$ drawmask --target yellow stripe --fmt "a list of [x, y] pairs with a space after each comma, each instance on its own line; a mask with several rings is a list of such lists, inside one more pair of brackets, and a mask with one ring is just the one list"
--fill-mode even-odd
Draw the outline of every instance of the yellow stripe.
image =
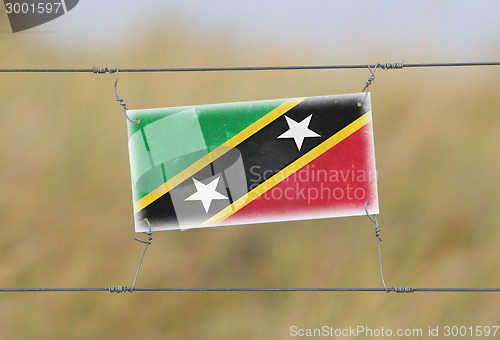
[[220, 146], [227, 146], [234, 147], [239, 144], [259, 130], [278, 118], [304, 100], [306, 98], [293, 98], [295, 99], [290, 99], [274, 109], [251, 125], [233, 137]]
[[187, 179], [195, 174], [209, 164], [229, 151], [229, 147], [234, 147], [236, 146], [273, 121], [281, 116], [304, 100], [306, 98], [293, 98], [286, 101], [246, 128], [237, 134], [217, 148], [194, 163], [148, 194], [136, 202], [134, 204], [134, 212], [136, 213], [155, 201], [172, 189]]
[[247, 194], [234, 202], [228, 206], [202, 224], [202, 226], [214, 225], [219, 223], [226, 219], [236, 212], [256, 199], [278, 184], [321, 155], [361, 128], [371, 121], [371, 110], [322, 143], [289, 165], [266, 181], [262, 183]]

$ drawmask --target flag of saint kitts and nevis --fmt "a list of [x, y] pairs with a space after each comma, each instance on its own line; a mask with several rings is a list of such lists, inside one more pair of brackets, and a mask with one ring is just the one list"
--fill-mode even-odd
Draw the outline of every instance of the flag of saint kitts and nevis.
[[140, 119], [139, 123], [128, 122], [129, 147], [136, 232], [180, 229], [361, 215], [365, 214], [364, 203], [369, 202], [369, 213], [378, 214], [378, 202], [370, 94], [365, 93], [351, 94], [180, 107], [127, 111], [131, 119]]

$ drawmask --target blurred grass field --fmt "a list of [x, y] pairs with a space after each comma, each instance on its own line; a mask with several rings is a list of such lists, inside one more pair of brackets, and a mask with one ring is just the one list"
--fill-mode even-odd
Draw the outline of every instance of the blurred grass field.
[[[0, 287], [105, 287], [109, 285], [131, 285], [143, 245], [133, 240], [134, 234], [125, 119], [113, 96], [114, 75], [83, 74], [0, 74], [0, 146], [0, 177], [2, 194], [0, 198]], [[500, 97], [498, 93], [499, 68], [449, 68], [378, 71], [371, 89], [380, 200], [385, 282], [390, 286], [445, 287], [500, 287], [500, 232], [497, 214], [500, 203], [499, 157]], [[427, 325], [498, 325], [500, 315], [498, 294], [415, 293], [405, 295], [370, 293], [137, 293], [129, 294], [91, 293], [0, 293], [0, 339], [276, 339], [289, 338], [289, 327], [356, 326], [427, 329]], [[144, 260], [138, 280], [138, 287], [381, 287], [373, 224], [365, 217], [335, 219], [156, 233]], [[119, 93], [131, 109], [360, 92], [369, 74], [367, 70], [340, 71], [254, 72], [154, 74], [120, 74]], [[27, 37], [12, 45], [7, 34], [0, 35], [0, 44], [10, 48], [0, 50], [1, 67], [89, 67], [217, 66], [232, 65], [238, 52], [223, 42], [198, 46], [180, 31], [178, 37], [158, 44], [153, 36], [141, 46], [124, 46], [108, 57], [93, 58], [91, 52], [70, 58], [37, 45]], [[284, 53], [264, 55], [250, 64], [267, 65], [310, 63], [307, 54], [291, 56]]]

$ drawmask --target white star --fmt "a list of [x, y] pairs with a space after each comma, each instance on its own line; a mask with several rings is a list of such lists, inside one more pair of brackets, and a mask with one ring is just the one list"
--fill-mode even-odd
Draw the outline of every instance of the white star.
[[285, 132], [276, 138], [293, 138], [299, 151], [300, 151], [303, 142], [306, 137], [320, 137], [322, 136], [313, 131], [308, 128], [310, 121], [312, 117], [312, 113], [311, 115], [304, 119], [300, 122], [297, 122], [287, 116], [285, 116], [289, 129]]
[[184, 200], [187, 201], [193, 201], [197, 200], [201, 201], [207, 214], [213, 200], [227, 199], [227, 197], [223, 195], [216, 190], [220, 177], [219, 176], [210, 183], [206, 185], [199, 181], [194, 178], [192, 178], [197, 191], [189, 197]]

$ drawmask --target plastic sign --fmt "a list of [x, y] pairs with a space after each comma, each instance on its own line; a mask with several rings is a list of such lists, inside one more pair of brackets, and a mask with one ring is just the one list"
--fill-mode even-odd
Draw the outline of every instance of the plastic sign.
[[369, 213], [378, 214], [378, 204], [370, 95], [354, 94], [167, 108], [127, 111], [131, 119], [140, 119], [139, 123], [128, 122], [129, 147], [136, 232], [166, 230], [336, 217], [361, 215], [365, 214], [364, 203], [369, 200]]

